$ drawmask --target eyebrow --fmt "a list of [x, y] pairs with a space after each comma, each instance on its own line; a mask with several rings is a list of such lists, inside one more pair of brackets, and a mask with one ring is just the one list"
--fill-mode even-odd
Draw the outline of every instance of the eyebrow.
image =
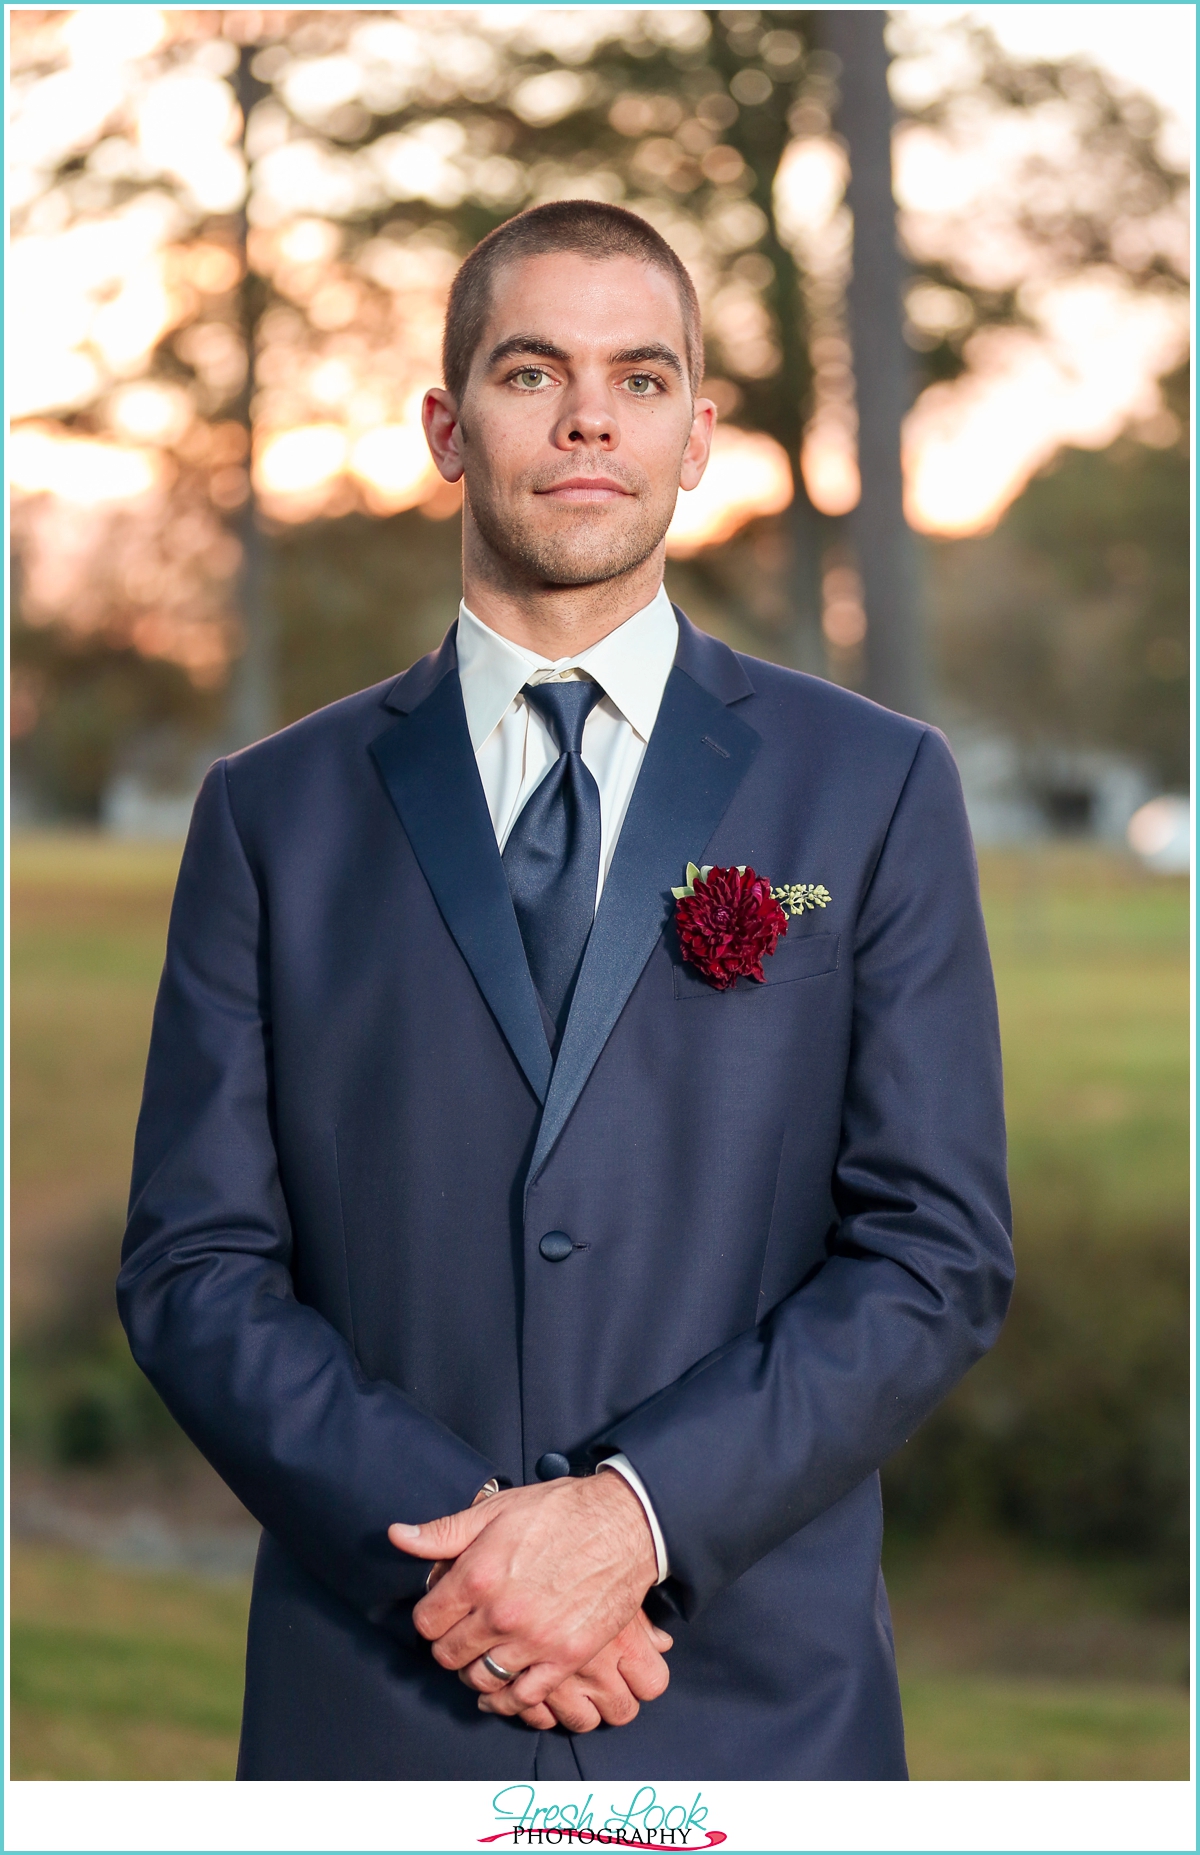
[[[521, 355], [531, 355], [569, 363], [571, 356], [555, 344], [537, 336], [518, 334], [505, 339], [489, 353], [487, 364], [489, 370], [504, 359]], [[680, 359], [670, 347], [664, 344], [653, 343], [614, 353], [610, 358], [610, 365], [645, 363], [657, 363], [666, 367], [682, 379], [684, 372]]]
[[649, 344], [644, 346], [621, 351], [611, 356], [611, 364], [656, 363], [665, 366], [682, 379], [684, 370], [680, 359], [670, 347], [664, 344]]
[[570, 358], [567, 352], [541, 337], [519, 334], [508, 338], [497, 345], [489, 354], [487, 364], [489, 369], [507, 357], [525, 354], [530, 354], [567, 363]]

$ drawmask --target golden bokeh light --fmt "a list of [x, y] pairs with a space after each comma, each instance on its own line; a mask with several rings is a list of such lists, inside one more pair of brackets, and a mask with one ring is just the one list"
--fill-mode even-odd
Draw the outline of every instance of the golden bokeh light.
[[8, 449], [9, 478], [13, 489], [25, 495], [50, 495], [62, 501], [84, 507], [134, 502], [156, 488], [163, 479], [163, 459], [157, 450], [71, 436], [47, 424], [31, 423], [17, 427], [10, 435]]
[[919, 398], [905, 424], [904, 454], [907, 516], [914, 528], [931, 535], [964, 536], [992, 528], [1037, 469], [1047, 463], [1064, 442], [1089, 449], [1108, 445], [1132, 422], [1149, 422], [1162, 412], [1158, 378], [1183, 358], [1188, 342], [1187, 308], [1176, 299], [1144, 293], [1136, 297], [1110, 277], [1089, 277], [1044, 293], [1036, 305], [1042, 332], [1020, 329], [983, 330], [966, 344], [970, 369], [956, 381], [929, 387]]
[[137, 4], [84, 6], [66, 16], [60, 28], [63, 40], [74, 64], [92, 69], [108, 65], [130, 62], [146, 56], [158, 48], [166, 35], [167, 25], [163, 11]]
[[440, 490], [442, 480], [433, 464], [421, 425], [415, 422], [404, 424], [384, 424], [364, 433], [353, 445], [349, 460], [351, 473], [363, 487], [369, 507], [378, 514], [396, 513], [424, 503]]
[[341, 473], [346, 461], [347, 443], [344, 429], [332, 423], [316, 423], [269, 435], [259, 443], [254, 462], [253, 475], [256, 488], [268, 499], [310, 495]]
[[171, 217], [148, 199], [103, 222], [81, 222], [55, 235], [31, 236], [13, 242], [8, 275], [10, 358], [8, 389], [10, 418], [31, 417], [85, 403], [113, 377], [127, 377], [142, 367], [156, 342], [188, 312], [189, 302], [172, 281], [172, 262], [163, 236]]
[[232, 144], [240, 135], [241, 117], [229, 86], [214, 74], [192, 70], [165, 75], [149, 87], [136, 110], [136, 146], [146, 166], [179, 180], [198, 207], [207, 212], [220, 213], [234, 211], [242, 202], [246, 183], [245, 164]]
[[687, 558], [703, 548], [726, 541], [751, 518], [779, 513], [790, 505], [793, 492], [791, 469], [784, 449], [766, 434], [717, 425], [709, 465], [697, 489], [681, 492], [667, 537], [667, 551], [673, 558]]
[[441, 498], [445, 487], [433, 464], [419, 421], [383, 422], [358, 433], [334, 422], [318, 422], [275, 433], [258, 444], [254, 465], [254, 483], [265, 511], [277, 520], [292, 523], [306, 520], [344, 502], [344, 489], [352, 486], [364, 506], [375, 515], [391, 515]]
[[807, 427], [801, 451], [800, 465], [809, 499], [819, 511], [832, 517], [846, 514], [857, 505], [861, 492], [855, 428], [851, 418], [838, 415], [840, 408], [821, 408]]
[[857, 418], [851, 349], [845, 325], [845, 290], [850, 277], [852, 222], [844, 201], [849, 166], [843, 145], [828, 134], [799, 136], [783, 156], [776, 183], [776, 209], [780, 225], [800, 259], [809, 333], [809, 351], [812, 368], [812, 411], [803, 437], [799, 463], [808, 496], [817, 509], [828, 516], [843, 516], [857, 505], [861, 491], [857, 454]]
[[144, 381], [122, 388], [109, 402], [109, 416], [114, 427], [121, 436], [134, 440], [165, 445], [176, 444], [192, 422], [193, 413], [190, 397], [182, 388], [155, 381]]

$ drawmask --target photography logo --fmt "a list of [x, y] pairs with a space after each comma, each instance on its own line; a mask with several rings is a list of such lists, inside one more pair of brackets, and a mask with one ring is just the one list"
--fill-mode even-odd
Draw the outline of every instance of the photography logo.
[[688, 1800], [660, 1797], [653, 1785], [641, 1785], [626, 1804], [614, 1803], [605, 1808], [596, 1805], [594, 1793], [589, 1792], [582, 1802], [539, 1803], [534, 1784], [505, 1786], [493, 1799], [494, 1820], [503, 1826], [477, 1839], [482, 1844], [506, 1844], [518, 1848], [587, 1847], [593, 1845], [623, 1849], [711, 1849], [727, 1840], [726, 1832], [707, 1827], [707, 1810], [700, 1791]]

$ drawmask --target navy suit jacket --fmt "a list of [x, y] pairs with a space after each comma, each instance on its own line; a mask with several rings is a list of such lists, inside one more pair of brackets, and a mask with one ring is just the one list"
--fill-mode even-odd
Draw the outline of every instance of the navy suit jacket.
[[[552, 1061], [468, 736], [452, 640], [389, 684], [353, 696], [214, 766], [198, 799], [178, 881], [139, 1127], [119, 1301], [134, 1353], [181, 1424], [264, 1527], [251, 1612], [240, 1775], [249, 1779], [904, 1778], [903, 1736], [881, 1559], [880, 1467], [996, 1337], [1012, 1286], [998, 1033], [974, 862], [955, 766], [940, 734], [823, 682], [735, 654], [681, 618], [679, 650], [610, 870], [564, 1036]], [[492, 1475], [523, 1484], [550, 1450], [582, 1469], [621, 1449], [646, 1483], [665, 1535], [672, 1575], [646, 1605], [675, 1635], [669, 1690], [628, 1725], [574, 1737], [479, 1714], [473, 1693], [433, 1662], [410, 1617], [428, 1568], [392, 1549], [385, 1528], [461, 1509]], [[679, 957], [670, 896], [688, 863], [749, 864], [776, 883], [824, 884], [830, 904], [792, 919], [761, 983], [718, 993]], [[566, 1231], [576, 1247], [557, 1263], [538, 1250], [546, 1232]]]

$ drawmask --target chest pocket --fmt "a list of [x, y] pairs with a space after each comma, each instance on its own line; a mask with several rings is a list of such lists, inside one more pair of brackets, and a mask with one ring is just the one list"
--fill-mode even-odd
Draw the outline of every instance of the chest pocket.
[[762, 985], [753, 980], [740, 977], [728, 991], [719, 991], [693, 967], [678, 960], [673, 966], [673, 988], [676, 1001], [689, 1001], [694, 999], [729, 1000], [740, 995], [759, 992], [769, 985], [788, 983], [837, 971], [840, 936], [830, 933], [796, 934], [794, 930], [778, 942], [775, 953], [763, 961], [764, 981]]

